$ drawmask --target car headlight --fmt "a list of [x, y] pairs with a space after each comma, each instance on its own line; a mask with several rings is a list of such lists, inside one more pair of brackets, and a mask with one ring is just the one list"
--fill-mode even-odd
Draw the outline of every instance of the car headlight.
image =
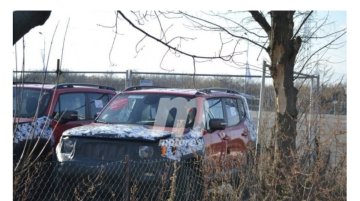
[[139, 149], [139, 157], [143, 159], [147, 159], [152, 157], [154, 153], [154, 151], [153, 147], [147, 146], [140, 146]]
[[56, 153], [58, 161], [62, 162], [65, 161], [71, 160], [73, 157], [75, 152], [76, 140], [68, 137], [63, 137], [60, 142], [57, 146], [56, 149]]

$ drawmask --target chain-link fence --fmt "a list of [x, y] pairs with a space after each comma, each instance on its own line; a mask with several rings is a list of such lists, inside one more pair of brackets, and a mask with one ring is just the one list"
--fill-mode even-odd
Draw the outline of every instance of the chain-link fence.
[[[249, 147], [247, 154], [214, 158], [193, 158], [188, 160], [176, 161], [168, 159], [162, 159], [145, 161], [124, 160], [113, 162], [106, 162], [94, 164], [88, 164], [77, 162], [60, 163], [55, 161], [47, 162], [38, 162], [18, 168], [14, 173], [13, 184], [13, 198], [17, 201], [25, 201], [80, 200], [85, 201], [89, 200], [102, 201], [114, 200], [125, 201], [193, 201], [197, 200], [206, 201], [241, 201], [278, 200], [277, 189], [279, 181], [275, 174], [273, 152], [268, 151], [261, 155], [254, 155], [253, 147]], [[346, 200], [346, 160], [333, 167], [329, 165], [326, 144], [324, 152], [320, 153], [317, 162], [310, 166], [303, 162], [296, 156], [298, 162], [293, 167], [294, 171], [285, 182], [292, 189], [291, 200]]]
[[[273, 87], [268, 85], [264, 87], [263, 114], [261, 121], [261, 132], [259, 136], [262, 151], [257, 153], [258, 160], [255, 169], [251, 165], [241, 169], [241, 165], [237, 160], [217, 161], [199, 161], [195, 162], [163, 160], [149, 161], [137, 161], [125, 160], [116, 162], [93, 165], [89, 164], [62, 164], [55, 162], [41, 162], [14, 172], [14, 200], [175, 200], [247, 200], [247, 196], [252, 200], [270, 200], [273, 195], [272, 184], [276, 185], [276, 178], [273, 178], [272, 169], [273, 153], [267, 153], [273, 145], [271, 141], [273, 128], [275, 121], [275, 93]], [[346, 186], [346, 177], [343, 172], [346, 167], [346, 116], [326, 114], [329, 108], [339, 111], [340, 108], [325, 107], [322, 100], [323, 92], [316, 93], [312, 91], [310, 82], [299, 82], [297, 88], [299, 88], [298, 101], [299, 116], [298, 114], [297, 144], [299, 148], [299, 154], [306, 153], [313, 148], [309, 147], [310, 134], [316, 133], [318, 146], [322, 147], [327, 159], [315, 163], [313, 168], [300, 176], [306, 178], [304, 183], [294, 185], [295, 190], [298, 186], [313, 185], [314, 189], [306, 193], [294, 194], [295, 200], [334, 200], [346, 198]], [[130, 79], [124, 73], [120, 75], [110, 74], [103, 77], [99, 76], [81, 75], [86, 82], [112, 86], [121, 91], [131, 79], [131, 85], [138, 85], [141, 80], [152, 80], [152, 85], [182, 88], [203, 88], [212, 87], [229, 88], [255, 96], [252, 109], [252, 119], [257, 123], [258, 109], [258, 99], [260, 92], [260, 85], [255, 78], [246, 82], [242, 77], [231, 77], [191, 75], [161, 75], [134, 73]], [[62, 74], [62, 82], [77, 82], [83, 79], [75, 76], [71, 77], [70, 72]], [[37, 81], [36, 74], [26, 74], [25, 81]], [[226, 163], [234, 166], [233, 170], [222, 171]], [[341, 164], [334, 171], [329, 164]], [[323, 164], [327, 172], [322, 175], [322, 169], [318, 167]], [[311, 102], [317, 103], [319, 108], [312, 107]], [[335, 193], [321, 194], [322, 190]], [[345, 103], [347, 99], [342, 99]], [[304, 188], [305, 192], [308, 187]]]
[[[239, 187], [240, 183], [240, 167], [242, 167], [237, 160], [229, 160], [221, 162], [224, 166], [220, 167], [217, 161], [191, 159], [182, 161], [176, 161], [165, 159], [161, 160], [143, 161], [132, 161], [126, 159], [122, 161], [97, 164], [69, 163], [47, 162], [39, 162], [18, 172], [14, 173], [14, 200], [38, 201], [43, 200], [118, 200], [182, 200], [186, 201], [195, 200], [209, 200], [216, 197], [223, 196], [236, 196], [235, 189]], [[242, 194], [244, 188], [239, 192]]]

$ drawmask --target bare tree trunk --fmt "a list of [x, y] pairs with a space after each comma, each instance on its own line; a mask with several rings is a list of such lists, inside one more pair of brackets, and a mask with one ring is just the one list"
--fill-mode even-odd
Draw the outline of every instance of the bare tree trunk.
[[282, 199], [290, 198], [293, 191], [290, 189], [292, 185], [288, 183], [293, 178], [289, 178], [290, 176], [294, 176], [291, 171], [294, 166], [294, 162], [296, 150], [296, 129], [298, 112], [296, 106], [298, 90], [294, 86], [293, 78], [295, 59], [301, 44], [301, 37], [293, 38], [293, 11], [272, 11], [271, 16], [272, 20], [271, 25], [272, 29], [269, 38], [270, 44], [269, 53], [271, 60], [271, 65], [270, 69], [276, 94], [276, 112], [275, 141], [277, 176], [280, 182], [277, 188], [278, 195]]

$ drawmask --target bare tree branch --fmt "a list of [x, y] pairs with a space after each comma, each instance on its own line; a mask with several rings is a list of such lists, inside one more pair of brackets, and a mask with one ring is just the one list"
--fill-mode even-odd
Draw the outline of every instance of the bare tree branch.
[[118, 15], [116, 12], [115, 22], [115, 26], [114, 24], [115, 30], [115, 32], [113, 40], [109, 53], [109, 56], [108, 54], [110, 65], [114, 66], [112, 65], [114, 65], [111, 60], [111, 56], [114, 46], [118, 32], [117, 31], [117, 25]]
[[165, 43], [166, 41], [166, 35], [161, 22], [159, 18], [159, 17], [156, 12], [154, 12], [157, 20], [159, 24], [161, 32], [160, 40], [162, 40], [164, 38]]
[[134, 57], [138, 57], [137, 56], [141, 50], [145, 47], [144, 45], [140, 47], [142, 48], [139, 48], [139, 45], [144, 41], [147, 36], [145, 34], [137, 43], [135, 46], [136, 56]]
[[346, 31], [346, 28], [339, 30], [326, 35], [320, 36], [314, 36], [316, 37], [311, 36], [307, 37], [308, 36], [304, 36], [301, 38], [312, 39], [321, 39], [329, 37], [333, 35], [335, 35], [342, 32]]
[[[307, 64], [313, 56], [317, 54], [317, 53], [325, 48], [326, 48], [333, 43], [346, 34], [346, 32], [343, 33], [331, 41], [320, 48], [312, 53], [305, 62], [301, 68], [301, 70], [299, 72], [301, 73]], [[296, 79], [299, 77], [297, 76], [295, 79]]]
[[116, 11], [123, 17], [121, 18], [125, 19], [131, 26], [147, 36], [148, 37], [162, 44], [170, 49], [174, 51], [190, 57], [201, 59], [219, 59], [223, 60], [228, 61], [231, 59], [232, 55], [218, 56], [202, 56], [188, 53], [178, 49], [178, 48], [172, 46], [168, 43], [161, 40], [148, 33], [139, 27], [137, 26], [130, 20], [120, 11]]
[[166, 56], [170, 50], [170, 49], [169, 47], [163, 56], [160, 63], [160, 68], [163, 70], [170, 72], [174, 71], [174, 69], [167, 69], [163, 67], [162, 68], [162, 64]]
[[311, 15], [313, 12], [314, 11], [310, 11], [309, 13], [302, 22], [296, 32], [292, 37], [293, 40], [297, 35], [300, 30], [307, 20]]
[[[252, 34], [257, 37], [262, 38], [268, 38], [268, 36], [266, 36], [260, 35], [254, 32], [249, 29], [248, 29], [239, 23], [235, 21], [234, 20], [224, 16], [216, 14], [211, 14], [211, 16], [215, 16], [221, 18], [225, 20], [233, 23], [237, 26], [241, 28], [247, 33]], [[207, 14], [206, 12], [205, 14]]]
[[320, 30], [321, 30], [322, 27], [325, 26], [326, 20], [327, 22], [327, 16], [319, 26], [316, 26], [316, 29], [313, 31], [312, 31], [310, 36], [304, 36], [301, 38], [305, 39], [307, 39], [302, 42], [306, 43], [311, 39], [312, 39], [313, 36]]
[[248, 11], [250, 12], [252, 16], [264, 30], [267, 34], [269, 36], [270, 36], [271, 28], [271, 27], [267, 21], [266, 20], [262, 13], [261, 13], [258, 11]]
[[246, 40], [261, 48], [266, 49], [266, 47], [254, 41], [249, 38], [237, 35], [236, 35], [232, 33], [228, 30], [224, 28], [224, 27], [209, 21], [199, 18], [195, 16], [190, 15], [186, 13], [180, 11], [179, 13], [184, 15], [184, 16], [188, 17], [188, 19], [192, 18], [197, 20], [202, 21], [206, 23], [210, 24], [227, 33], [231, 36], [242, 39]]
[[65, 44], [65, 41], [69, 25], [70, 21], [70, 18], [69, 18], [67, 23], [66, 30], [64, 36], [62, 49], [61, 56], [59, 71], [61, 72], [58, 72], [56, 73], [59, 74], [62, 72], [60, 70], [63, 62], [63, 56]]

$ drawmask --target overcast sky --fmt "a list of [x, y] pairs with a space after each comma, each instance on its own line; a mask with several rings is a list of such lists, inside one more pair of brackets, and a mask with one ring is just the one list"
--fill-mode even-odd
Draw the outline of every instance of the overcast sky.
[[[133, 28], [123, 20], [120, 21], [118, 28], [118, 34], [111, 53], [110, 52], [112, 46], [114, 35], [114, 29], [105, 27], [115, 25], [115, 15], [113, 10], [94, 10], [78, 10], [75, 12], [60, 11], [54, 10], [51, 14], [47, 22], [42, 26], [37, 27], [30, 31], [25, 37], [25, 62], [26, 70], [41, 70], [43, 67], [44, 57], [46, 62], [50, 52], [50, 57], [48, 66], [48, 70], [53, 71], [56, 67], [56, 60], [62, 56], [63, 49], [63, 57], [62, 66], [63, 70], [80, 71], [124, 71], [130, 69], [138, 71], [194, 73], [192, 58], [180, 55], [175, 56], [169, 53], [162, 59], [167, 50], [165, 47], [147, 37], [139, 46], [143, 49], [138, 53], [136, 51], [136, 44], [142, 39], [143, 34]], [[189, 50], [189, 52], [203, 55], [212, 56], [218, 51], [220, 42], [218, 34], [205, 32], [190, 34], [188, 29], [187, 31], [175, 24], [171, 26], [168, 32], [183, 32], [184, 35], [196, 38], [196, 40], [182, 42], [182, 48]], [[264, 54], [259, 55], [260, 50], [254, 46], [247, 46], [247, 41], [241, 41], [239, 46], [242, 52], [239, 61], [245, 64], [248, 58], [252, 75], [259, 75], [263, 61], [268, 57]], [[227, 65], [218, 59], [213, 61], [197, 63], [196, 68], [197, 73], [245, 74], [245, 65], [241, 66]], [[334, 72], [333, 80], [336, 81], [342, 76], [346, 81], [346, 45], [340, 49], [328, 52], [328, 56], [332, 58], [332, 63], [327, 64]], [[329, 12], [330, 16], [329, 22], [333, 22], [329, 31], [339, 30], [342, 27], [346, 27], [346, 11]], [[22, 43], [20, 40], [16, 46], [18, 54], [18, 68], [21, 67], [22, 57]], [[157, 24], [147, 30], [159, 36], [159, 26]], [[68, 20], [69, 26], [65, 40], [64, 51], [63, 48], [63, 42]], [[16, 69], [15, 60], [15, 46], [13, 52], [13, 68]], [[55, 40], [51, 43], [53, 35]], [[246, 52], [247, 48], [249, 51], [248, 55]]]

